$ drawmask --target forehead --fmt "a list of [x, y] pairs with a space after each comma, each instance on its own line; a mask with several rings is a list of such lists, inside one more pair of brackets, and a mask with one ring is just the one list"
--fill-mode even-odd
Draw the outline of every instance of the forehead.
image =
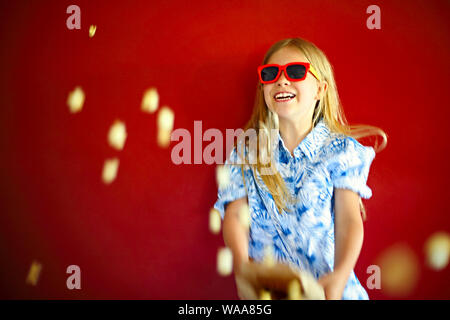
[[285, 47], [275, 52], [269, 59], [267, 63], [268, 64], [277, 64], [284, 65], [291, 62], [309, 62], [308, 60], [300, 50], [300, 49], [292, 47]]

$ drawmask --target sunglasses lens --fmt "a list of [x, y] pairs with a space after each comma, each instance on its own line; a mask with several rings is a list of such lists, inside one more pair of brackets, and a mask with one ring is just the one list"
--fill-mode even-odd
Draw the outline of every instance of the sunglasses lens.
[[266, 67], [261, 70], [261, 77], [263, 81], [271, 81], [275, 79], [278, 73], [279, 69], [278, 67], [274, 66], [269, 66], [271, 67]]
[[293, 79], [301, 79], [305, 76], [306, 72], [306, 67], [303, 65], [291, 65], [286, 68], [286, 69], [288, 76]]

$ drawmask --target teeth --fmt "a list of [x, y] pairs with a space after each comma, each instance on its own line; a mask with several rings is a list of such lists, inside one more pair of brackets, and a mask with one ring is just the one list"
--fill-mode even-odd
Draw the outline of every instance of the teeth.
[[295, 97], [295, 95], [290, 93], [280, 93], [276, 95], [275, 94], [275, 99], [291, 98]]

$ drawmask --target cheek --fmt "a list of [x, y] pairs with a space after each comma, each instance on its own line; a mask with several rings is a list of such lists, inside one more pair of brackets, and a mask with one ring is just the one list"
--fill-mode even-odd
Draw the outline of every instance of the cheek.
[[271, 89], [266, 87], [263, 90], [264, 99], [267, 105], [269, 106], [271, 102], [271, 98], [270, 93]]
[[298, 98], [300, 101], [309, 102], [313, 100], [314, 100], [314, 88], [310, 85], [306, 83], [302, 84], [300, 84], [296, 87], [298, 94]]

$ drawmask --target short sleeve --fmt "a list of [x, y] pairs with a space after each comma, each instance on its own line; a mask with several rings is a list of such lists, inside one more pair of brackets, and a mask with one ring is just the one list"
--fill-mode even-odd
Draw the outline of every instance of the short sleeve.
[[230, 182], [223, 188], [218, 187], [218, 197], [216, 202], [213, 207], [218, 210], [223, 220], [226, 207], [230, 202], [245, 197], [247, 194], [244, 183], [243, 179], [241, 165], [237, 163], [239, 163], [236, 148], [234, 148], [225, 162], [224, 165], [227, 169], [229, 173], [230, 178]]
[[348, 189], [353, 191], [358, 194], [362, 198], [369, 199], [372, 195], [371, 189], [367, 186], [367, 182], [370, 166], [375, 156], [375, 152], [373, 148], [364, 146], [352, 137], [346, 137], [338, 150], [337, 151], [335, 156], [331, 157], [328, 167], [333, 185], [336, 188]]

